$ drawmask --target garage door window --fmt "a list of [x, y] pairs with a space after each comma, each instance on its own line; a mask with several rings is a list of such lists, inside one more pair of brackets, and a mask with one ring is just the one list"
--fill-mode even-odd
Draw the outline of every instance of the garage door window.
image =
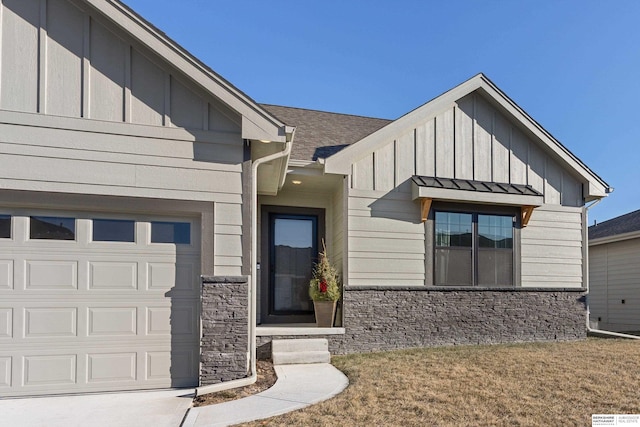
[[155, 243], [191, 244], [190, 225], [192, 224], [184, 222], [151, 222], [151, 242]]
[[32, 216], [30, 219], [30, 239], [71, 240], [75, 240], [75, 218], [64, 217]]
[[97, 219], [93, 219], [93, 235], [92, 237], [93, 241], [110, 242], [135, 242], [135, 222], [131, 220], [98, 219]]
[[11, 238], [11, 216], [9, 215], [4, 215], [0, 214], [0, 238]]

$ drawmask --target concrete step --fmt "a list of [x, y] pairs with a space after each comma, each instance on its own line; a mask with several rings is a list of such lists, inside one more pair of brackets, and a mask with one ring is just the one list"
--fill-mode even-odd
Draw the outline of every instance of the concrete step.
[[273, 340], [271, 344], [272, 346], [272, 358], [274, 365], [297, 364], [330, 363], [330, 354], [328, 350], [328, 339], [288, 339], [286, 340]]
[[325, 363], [330, 363], [331, 356], [329, 352], [313, 351], [298, 351], [300, 352], [280, 353], [272, 353], [273, 365], [302, 364]]

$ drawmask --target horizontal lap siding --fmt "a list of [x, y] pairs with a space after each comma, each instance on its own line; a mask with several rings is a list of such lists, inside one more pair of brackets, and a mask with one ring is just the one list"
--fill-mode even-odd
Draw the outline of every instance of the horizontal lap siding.
[[396, 191], [387, 194], [375, 192], [362, 192], [351, 190], [349, 196], [348, 222], [349, 254], [349, 285], [424, 285], [425, 263], [425, 244], [424, 226], [420, 220], [419, 204], [411, 200], [410, 194]]
[[544, 205], [535, 209], [528, 226], [521, 230], [521, 261], [522, 287], [582, 287], [582, 237], [581, 226], [582, 216], [581, 209], [556, 206]]

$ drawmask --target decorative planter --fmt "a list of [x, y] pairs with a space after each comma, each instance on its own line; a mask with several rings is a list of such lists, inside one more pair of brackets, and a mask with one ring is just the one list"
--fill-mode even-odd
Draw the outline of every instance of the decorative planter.
[[337, 301], [314, 301], [314, 308], [316, 320], [317, 327], [333, 327], [333, 322], [335, 317]]

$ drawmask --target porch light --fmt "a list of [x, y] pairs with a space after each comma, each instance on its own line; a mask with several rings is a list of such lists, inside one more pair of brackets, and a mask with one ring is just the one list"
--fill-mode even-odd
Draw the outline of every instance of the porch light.
[[298, 185], [302, 184], [302, 181], [300, 180], [292, 180], [291, 182], [293, 183], [291, 184]]

